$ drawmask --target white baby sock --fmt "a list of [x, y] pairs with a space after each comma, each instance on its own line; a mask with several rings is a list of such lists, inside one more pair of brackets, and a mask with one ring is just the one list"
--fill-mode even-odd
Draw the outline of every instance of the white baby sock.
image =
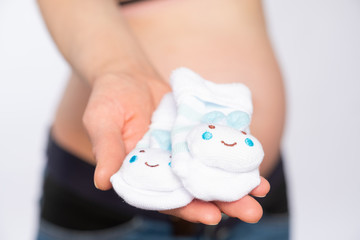
[[127, 155], [119, 171], [111, 177], [112, 184], [116, 192], [129, 204], [139, 208], [150, 210], [165, 210], [183, 207], [192, 201], [193, 196], [186, 191], [177, 177], [172, 171], [170, 166], [171, 160], [171, 143], [170, 134], [176, 114], [176, 110], [174, 100], [171, 94], [166, 94], [162, 100], [158, 108], [154, 113], [152, 117], [152, 123], [149, 130], [134, 150]]
[[236, 201], [247, 194], [260, 183], [260, 178], [258, 168], [263, 158], [264, 153], [260, 142], [254, 137], [250, 135], [249, 125], [251, 120], [252, 111], [251, 92], [245, 85], [239, 83], [225, 84], [217, 84], [204, 80], [197, 74], [186, 68], [181, 68], [174, 71], [171, 77], [171, 82], [177, 107], [177, 114], [172, 133], [172, 170], [180, 177], [185, 188], [197, 198], [207, 201], [217, 200], [224, 201]]

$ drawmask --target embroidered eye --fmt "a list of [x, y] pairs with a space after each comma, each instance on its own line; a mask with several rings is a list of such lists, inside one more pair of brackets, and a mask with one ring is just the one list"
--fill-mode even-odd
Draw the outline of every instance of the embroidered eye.
[[205, 140], [209, 140], [213, 137], [212, 133], [211, 133], [207, 131], [202, 134], [202, 138]]
[[254, 145], [253, 141], [251, 139], [247, 138], [246, 137], [245, 142], [248, 146], [253, 147]]
[[247, 133], [243, 131], [241, 131], [242, 134], [247, 135]]
[[131, 163], [132, 163], [136, 161], [138, 157], [135, 155], [134, 156], [133, 155], [129, 161]]
[[171, 168], [171, 162], [170, 162], [168, 164]]
[[143, 153], [145, 152], [145, 150], [141, 150], [138, 152]]
[[212, 125], [207, 126], [211, 129], [215, 129], [215, 127], [216, 126]]

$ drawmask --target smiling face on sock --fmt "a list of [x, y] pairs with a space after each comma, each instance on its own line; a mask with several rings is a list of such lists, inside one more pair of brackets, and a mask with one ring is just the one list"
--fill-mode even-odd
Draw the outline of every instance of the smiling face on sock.
[[136, 188], [148, 190], [163, 191], [170, 191], [181, 187], [181, 184], [177, 178], [172, 172], [170, 165], [171, 159], [171, 153], [160, 149], [136, 149], [131, 152], [128, 155], [125, 159], [121, 168], [122, 176], [125, 182], [132, 186]]
[[214, 125], [202, 124], [192, 130], [188, 136], [187, 141], [188, 147], [192, 156], [201, 161], [206, 165], [212, 167], [220, 168], [227, 171], [234, 172], [244, 172], [252, 170], [258, 167], [262, 160], [264, 155], [262, 147], [259, 141], [253, 136], [230, 127], [219, 125]]

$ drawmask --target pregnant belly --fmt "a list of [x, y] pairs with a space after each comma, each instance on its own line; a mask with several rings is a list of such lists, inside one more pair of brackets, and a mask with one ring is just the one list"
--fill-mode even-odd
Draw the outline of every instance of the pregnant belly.
[[[281, 76], [268, 39], [263, 21], [260, 2], [252, 0], [241, 1], [235, 0], [184, 0], [180, 1], [170, 0], [150, 0], [146, 1], [140, 1], [120, 7], [119, 11], [124, 17], [145, 53], [166, 81], [172, 70], [181, 66], [189, 67], [207, 79], [218, 83], [235, 82], [242, 82], [250, 88], [253, 94], [254, 112], [251, 128], [253, 134], [263, 143], [265, 152], [264, 169], [270, 169], [278, 154], [284, 119], [284, 97]], [[86, 105], [89, 89], [81, 85], [77, 79], [73, 77], [62, 101], [54, 125], [54, 134], [56, 139], [92, 163], [91, 145], [82, 126], [81, 115]]]

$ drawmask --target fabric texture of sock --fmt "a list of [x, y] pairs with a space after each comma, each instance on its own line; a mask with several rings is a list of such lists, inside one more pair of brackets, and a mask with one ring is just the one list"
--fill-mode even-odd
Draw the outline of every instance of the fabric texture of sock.
[[186, 189], [197, 198], [207, 201], [219, 200], [228, 202], [237, 200], [246, 195], [261, 182], [258, 168], [265, 154], [259, 141], [251, 135], [249, 127], [253, 110], [250, 90], [244, 85], [239, 83], [225, 84], [218, 84], [205, 80], [197, 74], [186, 68], [181, 68], [174, 71], [171, 77], [171, 83], [177, 108], [177, 113], [171, 136], [172, 144], [172, 169], [178, 175]]
[[174, 100], [171, 94], [166, 94], [162, 100], [158, 108], [154, 113], [152, 117], [152, 122], [149, 130], [134, 150], [127, 155], [119, 171], [111, 177], [112, 184], [116, 192], [129, 204], [139, 208], [150, 210], [165, 210], [183, 207], [192, 201], [193, 197], [183, 186], [181, 182], [171, 169], [171, 143], [170, 134], [176, 114], [176, 110]]

